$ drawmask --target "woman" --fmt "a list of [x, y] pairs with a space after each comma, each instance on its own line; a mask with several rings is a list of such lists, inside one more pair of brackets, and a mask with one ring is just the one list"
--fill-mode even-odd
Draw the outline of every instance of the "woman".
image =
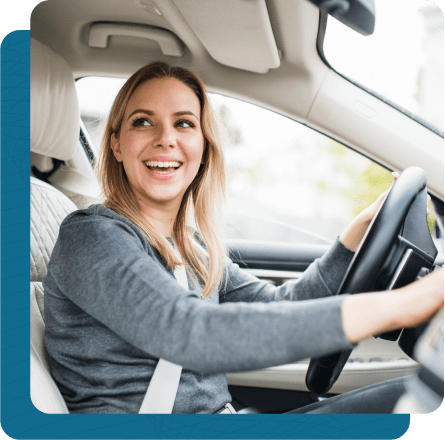
[[[390, 293], [334, 297], [361, 238], [384, 196], [356, 218], [325, 256], [311, 265], [299, 282], [288, 282], [277, 288], [243, 272], [226, 258], [218, 227], [225, 183], [223, 156], [216, 123], [202, 82], [193, 72], [161, 63], [153, 63], [136, 72], [119, 92], [111, 111], [104, 135], [99, 172], [105, 202], [69, 215], [62, 224], [45, 279], [45, 339], [52, 373], [72, 413], [137, 413], [159, 359], [165, 359], [183, 367], [173, 413], [219, 413], [230, 400], [225, 373], [268, 367], [350, 348], [361, 339], [386, 330], [415, 325], [429, 318], [443, 303], [443, 275], [433, 275], [418, 283]], [[173, 270], [182, 264], [187, 268], [188, 290], [175, 281]], [[427, 288], [429, 295], [418, 293]]]

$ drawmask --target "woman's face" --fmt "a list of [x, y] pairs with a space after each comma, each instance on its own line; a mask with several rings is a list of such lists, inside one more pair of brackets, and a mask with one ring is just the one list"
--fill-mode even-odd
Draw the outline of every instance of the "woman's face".
[[119, 137], [112, 136], [112, 148], [117, 161], [122, 162], [130, 185], [140, 204], [147, 206], [161, 205], [179, 208], [184, 193], [195, 177], [201, 164], [204, 150], [204, 137], [201, 129], [200, 118], [201, 112], [200, 103], [196, 95], [188, 86], [173, 78], [151, 79], [138, 87], [131, 96], [126, 108]]

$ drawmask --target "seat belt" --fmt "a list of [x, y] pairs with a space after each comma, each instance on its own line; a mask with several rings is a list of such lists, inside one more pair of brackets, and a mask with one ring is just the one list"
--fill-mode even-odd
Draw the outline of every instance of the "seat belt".
[[[182, 366], [173, 363], [160, 358], [156, 367], [144, 398], [138, 414], [171, 414], [174, 404], [180, 380], [182, 370]], [[188, 290], [188, 281], [185, 266], [181, 265], [175, 269], [174, 274], [176, 279], [181, 286]], [[174, 249], [177, 257], [182, 262], [181, 257], [175, 246]]]

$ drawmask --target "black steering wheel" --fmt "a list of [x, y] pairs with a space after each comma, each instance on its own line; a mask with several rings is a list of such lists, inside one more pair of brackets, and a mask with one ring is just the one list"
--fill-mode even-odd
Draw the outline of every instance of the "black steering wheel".
[[[426, 211], [427, 201], [426, 174], [420, 167], [410, 167], [403, 172], [394, 184], [386, 199], [373, 219], [348, 269], [338, 294], [356, 294], [366, 292], [389, 290], [403, 286], [412, 282], [423, 272], [428, 272], [433, 267], [437, 252], [428, 229]], [[352, 350], [348, 350], [321, 357], [311, 359], [306, 377], [306, 384], [309, 390], [319, 396], [328, 392], [338, 378]], [[405, 329], [399, 339], [399, 345], [411, 358], [414, 345], [423, 328]], [[397, 340], [401, 331], [397, 331], [380, 336], [386, 339]]]

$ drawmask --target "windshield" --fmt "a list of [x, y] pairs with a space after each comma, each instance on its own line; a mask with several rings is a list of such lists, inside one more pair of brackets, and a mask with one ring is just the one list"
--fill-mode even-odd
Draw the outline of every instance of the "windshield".
[[329, 17], [323, 47], [324, 56], [329, 63], [338, 73], [363, 86], [401, 109], [410, 116], [437, 132], [443, 133], [444, 108], [443, 104], [444, 88], [444, 21], [442, 11], [435, 3], [425, 0], [375, 0], [376, 21], [374, 34], [365, 37], [347, 27], [335, 19]]

